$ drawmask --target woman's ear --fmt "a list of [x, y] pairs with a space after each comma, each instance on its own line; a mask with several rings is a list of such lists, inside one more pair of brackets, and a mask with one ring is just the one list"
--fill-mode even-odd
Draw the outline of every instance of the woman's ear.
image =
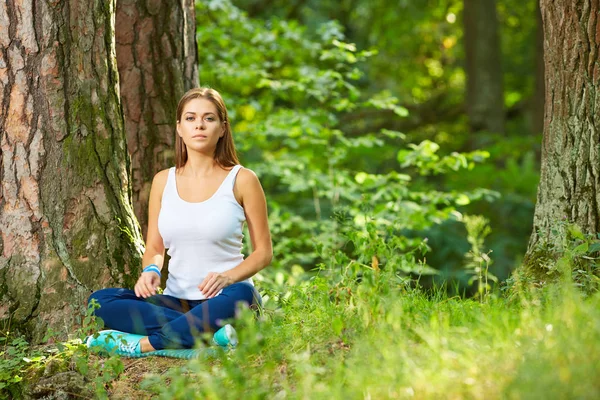
[[180, 129], [180, 123], [178, 120], [176, 126], [176, 131], [179, 137], [180, 136], [181, 138]]

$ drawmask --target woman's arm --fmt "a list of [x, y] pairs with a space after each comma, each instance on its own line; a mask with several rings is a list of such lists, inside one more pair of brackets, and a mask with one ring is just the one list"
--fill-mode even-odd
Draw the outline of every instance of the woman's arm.
[[[155, 175], [152, 184], [149, 199], [148, 225], [146, 239], [146, 245], [142, 260], [142, 268], [152, 264], [157, 265], [161, 270], [164, 262], [164, 245], [163, 240], [158, 230], [158, 216], [160, 211], [162, 195], [165, 187], [168, 176], [168, 170], [163, 170]], [[160, 277], [154, 272], [142, 273], [135, 286], [134, 290], [137, 296], [145, 298], [156, 294], [156, 289], [160, 283]]]
[[244, 208], [252, 245], [252, 252], [245, 260], [233, 269], [220, 273], [210, 273], [199, 286], [200, 291], [208, 298], [214, 297], [223, 287], [248, 279], [267, 266], [271, 262], [273, 251], [267, 216], [267, 206], [264, 192], [258, 178], [254, 172], [248, 169], [242, 168], [238, 173], [234, 189], [234, 193], [236, 198]]

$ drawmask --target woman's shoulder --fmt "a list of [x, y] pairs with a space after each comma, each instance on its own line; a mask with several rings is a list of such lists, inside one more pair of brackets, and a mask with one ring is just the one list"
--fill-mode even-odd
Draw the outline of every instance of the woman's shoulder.
[[[250, 169], [244, 167], [240, 165], [240, 167], [235, 177], [234, 186], [234, 195], [239, 204], [244, 208], [244, 198], [249, 195], [256, 191], [257, 186], [260, 187], [260, 184], [257, 175]], [[235, 166], [232, 168], [236, 168]]]
[[262, 186], [257, 175], [253, 170], [243, 167], [239, 171], [237, 175], [235, 186], [236, 191], [240, 196], [243, 202], [244, 197], [249, 196], [254, 197], [255, 195], [263, 192]]
[[152, 182], [153, 186], [158, 186], [164, 188], [168, 179], [170, 168], [169, 168], [162, 170], [155, 174], [155, 175]]
[[237, 177], [236, 179], [240, 185], [244, 186], [247, 185], [251, 185], [254, 183], [259, 181], [258, 177], [254, 171], [248, 168], [241, 166], [238, 173], [237, 172]]

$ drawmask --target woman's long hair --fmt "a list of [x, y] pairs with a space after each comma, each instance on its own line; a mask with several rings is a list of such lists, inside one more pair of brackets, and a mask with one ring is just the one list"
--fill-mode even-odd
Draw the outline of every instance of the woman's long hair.
[[[179, 102], [177, 109], [177, 124], [181, 121], [183, 110], [186, 104], [191, 100], [201, 98], [211, 101], [215, 106], [217, 110], [219, 120], [225, 124], [224, 129], [224, 135], [218, 140], [214, 155], [215, 160], [220, 167], [227, 168], [239, 164], [239, 162], [233, 140], [231, 128], [226, 107], [221, 95], [215, 90], [210, 88], [201, 87], [192, 89], [185, 93]], [[178, 169], [183, 167], [187, 161], [188, 156], [185, 144], [180, 136], [176, 133], [175, 148], [176, 168]]]

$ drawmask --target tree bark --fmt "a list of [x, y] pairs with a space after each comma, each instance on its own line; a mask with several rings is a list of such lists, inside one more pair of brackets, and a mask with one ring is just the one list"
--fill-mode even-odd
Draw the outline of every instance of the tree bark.
[[498, 29], [498, 24], [495, 0], [464, 0], [464, 9], [463, 14], [467, 85], [466, 98], [466, 105], [469, 122], [472, 132], [487, 131], [495, 133], [505, 133], [504, 118], [503, 81], [501, 65], [501, 53]]
[[599, 209], [600, 195], [600, 64], [600, 0], [541, 0], [544, 34], [546, 101], [541, 163], [541, 173], [534, 218], [534, 228], [525, 260], [525, 268], [535, 268], [543, 252], [553, 248], [560, 248], [560, 243], [564, 238], [552, 234], [551, 230], [566, 222], [579, 226], [583, 233], [596, 234], [600, 227]]
[[128, 159], [119, 94], [113, 27], [115, 0], [25, 0], [0, 2], [0, 94], [2, 98], [0, 114], [0, 231], [0, 319], [9, 320], [11, 331], [20, 326], [38, 338], [50, 326], [61, 330], [73, 328], [85, 306], [85, 300], [92, 290], [115, 284], [133, 284], [140, 266], [141, 234], [131, 206], [131, 188], [128, 173]]
[[132, 161], [132, 179], [134, 211], [142, 227], [142, 233], [146, 235], [148, 199], [153, 176], [160, 170], [174, 165], [174, 148], [176, 109], [179, 99], [187, 90], [198, 86], [197, 51], [195, 36], [195, 9], [193, 0], [170, 2], [155, 0], [118, 0], [116, 18], [116, 48], [128, 148]]

